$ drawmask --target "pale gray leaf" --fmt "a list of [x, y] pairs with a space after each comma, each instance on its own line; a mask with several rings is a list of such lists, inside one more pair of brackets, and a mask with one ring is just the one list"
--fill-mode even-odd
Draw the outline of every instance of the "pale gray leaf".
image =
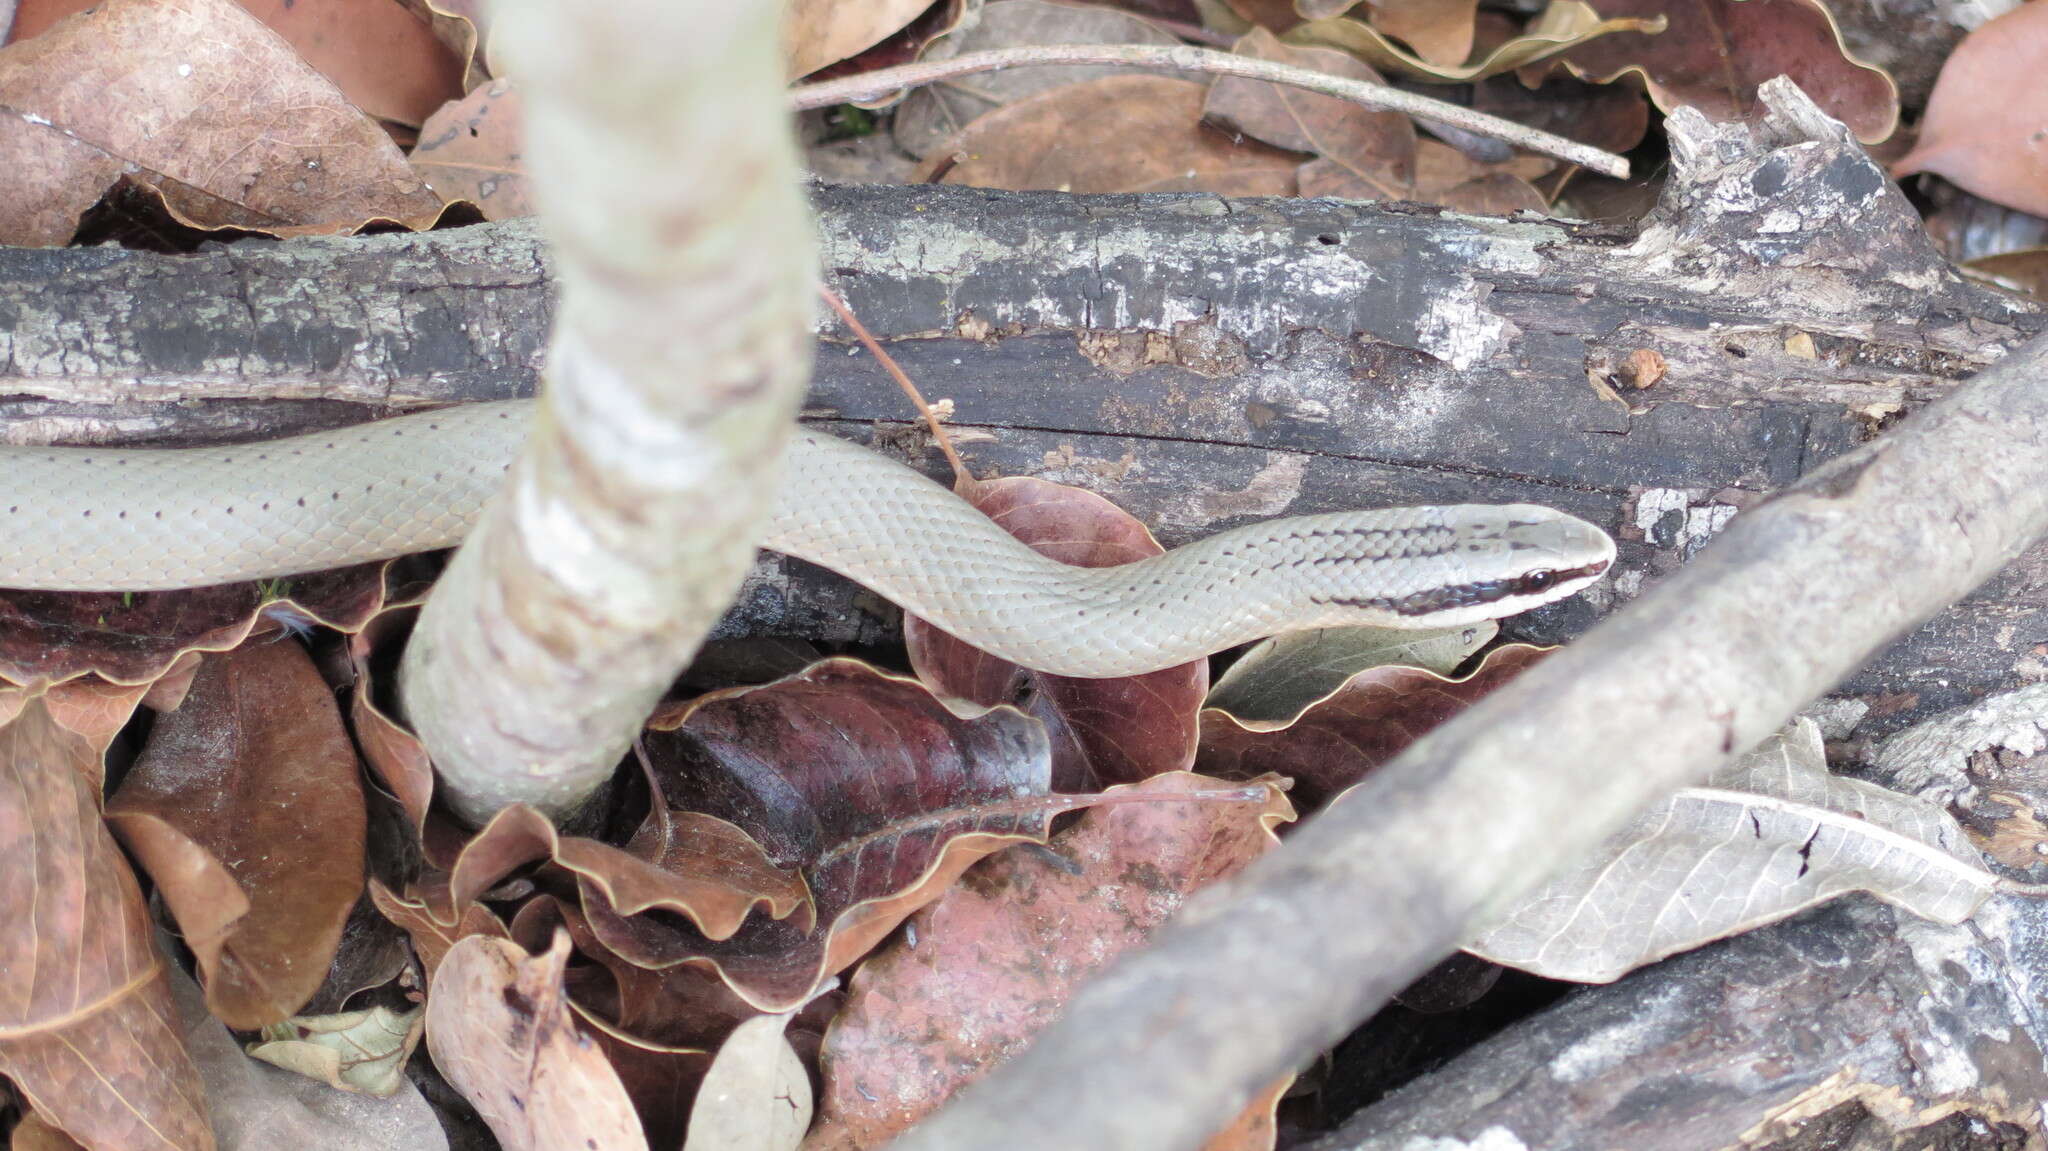
[[809, 1072], [784, 1035], [789, 1014], [758, 1015], [742, 1022], [724, 1042], [704, 1078], [691, 1111], [683, 1151], [792, 1151], [800, 1145], [812, 1118], [813, 1102]]
[[1588, 861], [1542, 889], [1467, 948], [1487, 958], [1552, 978], [1604, 983], [1657, 959], [1767, 924], [1842, 894], [1863, 890], [1924, 918], [1952, 925], [1970, 917], [1998, 882], [1954, 820], [1933, 802], [1828, 773], [1819, 730], [1803, 718], [1697, 788], [1688, 788], [1644, 814]]
[[[1135, 15], [1105, 7], [1034, 0], [997, 0], [986, 5], [977, 23], [934, 41], [923, 54], [924, 59], [943, 59], [969, 52], [1015, 47], [1062, 44], [1179, 44], [1175, 34]], [[1093, 64], [1089, 66], [1022, 67], [960, 77], [914, 90], [897, 109], [893, 129], [898, 146], [921, 159], [936, 151], [973, 120], [1000, 106], [1052, 88], [1108, 76], [1149, 70]]]
[[1272, 637], [1255, 644], [1216, 681], [1203, 707], [1221, 709], [1241, 721], [1284, 725], [1298, 718], [1309, 706], [1329, 696], [1360, 671], [1391, 665], [1418, 667], [1446, 677], [1498, 633], [1498, 624], [1488, 621], [1461, 628], [1414, 630], [1359, 627], [1304, 630]]

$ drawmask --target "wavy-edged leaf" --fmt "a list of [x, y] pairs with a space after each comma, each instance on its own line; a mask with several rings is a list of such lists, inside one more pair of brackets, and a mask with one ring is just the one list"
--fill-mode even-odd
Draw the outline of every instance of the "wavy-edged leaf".
[[1077, 193], [1201, 191], [1240, 196], [1293, 196], [1299, 156], [1250, 141], [1239, 141], [1200, 122], [1206, 86], [1189, 80], [1139, 74], [1114, 76], [1058, 87], [1006, 105], [977, 119], [927, 162], [925, 176], [946, 183], [1015, 190], [1047, 190]]
[[1049, 796], [1049, 753], [1043, 725], [1010, 708], [953, 710], [914, 680], [887, 675], [857, 661], [833, 658], [771, 685], [712, 693], [658, 719], [644, 740], [669, 805], [726, 819], [751, 835], [777, 864], [799, 868], [815, 900], [816, 927], [754, 917], [729, 940], [712, 940], [677, 916], [622, 915], [592, 883], [578, 884], [592, 929], [605, 946], [645, 968], [697, 963], [717, 969], [741, 996], [762, 1010], [785, 1010], [808, 1000], [819, 982], [848, 965], [975, 861], [1008, 843], [1045, 838], [1052, 815], [1092, 803], [1092, 796]]
[[[1038, 0], [991, 0], [973, 24], [933, 40], [922, 55], [926, 59], [946, 59], [969, 52], [1053, 44], [1139, 44], [1172, 45], [1181, 42], [1173, 33], [1132, 13], [1102, 6]], [[964, 77], [922, 87], [910, 93], [896, 111], [891, 131], [898, 146], [921, 159], [939, 150], [977, 118], [997, 108], [1051, 89], [1108, 76], [1129, 74], [1132, 69], [1104, 66], [1022, 67]]]
[[633, 1105], [600, 1046], [580, 1030], [568, 1005], [562, 977], [571, 948], [567, 934], [559, 934], [547, 953], [534, 957], [512, 942], [480, 936], [466, 937], [451, 948], [432, 980], [427, 1007], [427, 1041], [436, 1066], [476, 1109], [507, 1151], [553, 1151], [558, 1148], [586, 1148], [590, 1151], [645, 1151], [647, 1144]]
[[1239, 718], [1216, 708], [1205, 709], [1197, 770], [1222, 778], [1246, 779], [1272, 773], [1295, 779], [1294, 799], [1307, 810], [1327, 803], [1426, 733], [1532, 665], [1551, 649], [1512, 645], [1492, 650], [1469, 675], [1455, 680], [1415, 667], [1383, 666], [1357, 673], [1336, 690], [1289, 716], [1285, 707], [1274, 707], [1275, 719]]
[[[1295, 816], [1281, 789], [1267, 782], [1255, 803], [1165, 802], [1098, 808], [1053, 840], [1052, 853], [1011, 851], [996, 857], [913, 919], [905, 934], [863, 965], [852, 978], [847, 1004], [825, 1040], [819, 1126], [808, 1146], [824, 1149], [880, 1146], [1021, 1048], [1062, 1013], [1079, 982], [1121, 953], [1144, 942], [1194, 891], [1233, 874], [1276, 844], [1273, 828]], [[1172, 773], [1111, 792], [1197, 793], [1217, 782], [1191, 773]]]
[[1656, 19], [1621, 18], [1603, 19], [1602, 15], [1611, 5], [1603, 3], [1599, 12], [1582, 0], [1554, 0], [1521, 33], [1474, 61], [1452, 65], [1435, 64], [1412, 53], [1363, 21], [1342, 17], [1314, 20], [1291, 29], [1282, 37], [1287, 43], [1338, 48], [1386, 73], [1395, 72], [1441, 82], [1468, 82], [1502, 74], [1555, 57], [1577, 46], [1620, 32], [1653, 32], [1659, 24]]
[[72, 239], [82, 213], [119, 179], [152, 189], [177, 219], [199, 228], [235, 227], [280, 236], [350, 231], [376, 219], [425, 228], [437, 218], [441, 205], [411, 173], [389, 136], [280, 38], [232, 0], [182, 0], [177, 5], [138, 0], [108, 0], [37, 37], [0, 50], [0, 153], [9, 156], [3, 184], [9, 209], [0, 215], [0, 241], [31, 246], [61, 245]]
[[863, 3], [848, 4], [830, 0], [789, 0], [784, 17], [784, 43], [787, 73], [792, 77], [804, 76], [867, 49], [907, 25], [930, 5], [931, 0], [869, 0]]
[[[920, 679], [935, 691], [986, 707], [1010, 703], [1045, 723], [1052, 747], [1052, 789], [1065, 792], [1092, 791], [1186, 768], [1192, 763], [1199, 729], [1198, 713], [1209, 684], [1206, 658], [1143, 675], [1109, 679], [1085, 679], [1047, 675], [995, 658], [906, 612], [903, 631], [911, 662]], [[976, 483], [969, 499], [1003, 529], [1047, 557], [1080, 567], [1113, 566], [1164, 553], [1143, 523], [1097, 494], [1027, 476]]]
[[321, 985], [363, 883], [367, 818], [356, 755], [332, 695], [303, 648], [288, 638], [206, 656], [181, 707], [159, 718], [139, 759], [108, 803], [107, 821], [151, 877], [198, 961], [209, 1009], [231, 1027], [252, 1031], [298, 1012]]
[[1804, 718], [1706, 781], [1647, 811], [1590, 857], [1522, 904], [1466, 949], [1483, 957], [1557, 979], [1604, 983], [1655, 960], [1776, 921], [1845, 893], [1864, 891], [1924, 918], [1953, 925], [1970, 917], [1998, 883], [1951, 816], [1928, 801], [1828, 772], [1819, 728]]
[[370, 896], [379, 913], [406, 932], [429, 980], [453, 946], [462, 939], [475, 935], [508, 940], [511, 935], [505, 923], [489, 908], [473, 901], [457, 907], [445, 876], [432, 876], [407, 886], [403, 894], [395, 893], [374, 878], [368, 882]]
[[260, 624], [272, 619], [293, 627], [307, 621], [345, 632], [355, 632], [386, 606], [391, 563], [372, 563], [265, 583], [250, 582], [176, 591], [129, 593], [76, 593], [0, 590], [0, 680], [21, 684], [65, 681], [93, 674], [114, 685], [150, 684], [192, 653], [230, 650], [242, 644]]
[[1888, 73], [1854, 59], [1844, 44], [1832, 14], [1821, 0], [1600, 0], [1601, 13], [1616, 20], [1666, 21], [1665, 30], [1653, 36], [1625, 31], [1576, 46], [1559, 59], [1572, 74], [1595, 83], [1608, 83], [1634, 73], [1662, 112], [1687, 104], [1716, 120], [1745, 120], [1760, 116], [1764, 109], [1755, 94], [1761, 82], [1786, 74], [1828, 114], [1843, 122], [1866, 144], [1888, 139], [1898, 123], [1898, 89]]
[[1259, 641], [1246, 651], [1214, 684], [1203, 706], [1227, 712], [1240, 721], [1273, 724], [1290, 723], [1311, 706], [1335, 692], [1359, 672], [1386, 666], [1405, 666], [1447, 677], [1498, 633], [1498, 624], [1490, 620], [1462, 628], [1410, 630], [1359, 627], [1316, 629], [1293, 632]]
[[83, 738], [58, 726], [39, 700], [31, 700], [0, 736], [0, 905], [12, 909], [0, 924], [0, 1029], [0, 1069], [40, 1116], [89, 1146], [155, 1151], [210, 1151], [215, 1146], [200, 1078], [189, 1056], [137, 882], [100, 818], [97, 754]]

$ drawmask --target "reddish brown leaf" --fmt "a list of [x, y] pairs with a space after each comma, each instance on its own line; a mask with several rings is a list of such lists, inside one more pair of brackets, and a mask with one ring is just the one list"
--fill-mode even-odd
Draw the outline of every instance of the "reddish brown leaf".
[[461, 92], [468, 92], [488, 81], [491, 75], [487, 53], [489, 34], [489, 14], [484, 0], [395, 0], [399, 5], [427, 24], [438, 41], [462, 70]]
[[1529, 667], [1552, 649], [1513, 644], [1488, 653], [1478, 668], [1465, 678], [1449, 679], [1421, 669], [1397, 666], [1376, 667], [1356, 675], [1292, 720], [1243, 722], [1213, 707], [1202, 712], [1201, 746], [1195, 766], [1203, 773], [1226, 779], [1252, 779], [1274, 774], [1294, 779], [1293, 798], [1306, 811], [1326, 804], [1430, 730]]
[[320, 987], [363, 882], [366, 816], [357, 759], [331, 692], [298, 642], [262, 641], [206, 658], [182, 707], [159, 718], [139, 759], [108, 804], [108, 822], [152, 878], [197, 960], [210, 1011], [230, 1026], [251, 1031], [294, 1015]]
[[754, 916], [731, 940], [713, 941], [677, 917], [621, 915], [591, 882], [580, 883], [584, 911], [602, 944], [642, 967], [705, 964], [719, 971], [740, 995], [762, 1010], [784, 1010], [807, 1001], [820, 981], [848, 965], [982, 856], [1012, 842], [1044, 838], [1053, 814], [1089, 804], [1091, 798], [1048, 796], [1049, 755], [1042, 725], [1008, 708], [963, 720], [916, 682], [886, 675], [856, 661], [835, 658], [771, 685], [712, 693], [657, 721], [645, 740], [669, 805], [729, 820], [751, 835], [777, 864], [799, 866], [814, 895], [817, 927]]
[[1832, 16], [1820, 0], [1600, 0], [1599, 13], [1607, 18], [1662, 17], [1669, 22], [1661, 34], [1620, 31], [1579, 45], [1560, 57], [1571, 73], [1596, 83], [1608, 83], [1632, 72], [1640, 75], [1659, 109], [1668, 112], [1682, 105], [1693, 105], [1712, 118], [1726, 120], [1754, 119], [1763, 112], [1755, 93], [1762, 81], [1787, 74], [1829, 114], [1844, 122], [1866, 144], [1886, 139], [1896, 127], [1899, 109], [1896, 85], [1884, 71], [1854, 60], [1843, 45]]
[[199, 1077], [182, 1043], [182, 1034], [138, 884], [100, 818], [97, 755], [84, 738], [59, 727], [36, 699], [0, 732], [0, 903], [11, 910], [0, 927], [0, 1029], [0, 1069], [40, 1116], [88, 1146], [153, 1151], [209, 1151], [214, 1145]]
[[549, 1151], [569, 1147], [603, 1151], [642, 1151], [648, 1146], [631, 1101], [600, 1046], [578, 1027], [564, 991], [563, 974], [570, 951], [569, 938], [561, 933], [547, 953], [535, 957], [511, 942], [476, 935], [462, 940], [449, 951], [433, 978], [427, 1006], [427, 1041], [437, 1068], [474, 1106], [507, 1151]]
[[[1192, 763], [1202, 701], [1208, 690], [1207, 659], [1143, 675], [1114, 679], [1081, 679], [1040, 674], [991, 656], [907, 613], [903, 625], [910, 658], [920, 678], [936, 692], [986, 706], [1014, 704], [1046, 725], [1053, 751], [1052, 788], [1064, 792], [1092, 791], [1186, 768]], [[1093, 492], [1021, 476], [976, 484], [971, 502], [1004, 529], [1043, 555], [1080, 567], [1114, 566], [1164, 552], [1142, 523]]]
[[511, 81], [497, 80], [479, 87], [463, 99], [446, 104], [426, 121], [410, 158], [414, 171], [445, 201], [465, 201], [476, 205], [487, 219], [500, 220], [530, 215], [534, 212], [523, 167], [523, 138], [521, 100]]
[[[1316, 154], [1366, 190], [1347, 196], [1362, 199], [1408, 198], [1413, 185], [1416, 135], [1412, 120], [1403, 114], [1370, 110], [1355, 103], [1291, 87], [1233, 77], [1220, 77], [1211, 85], [1203, 111], [1210, 121], [1279, 148]], [[1289, 64], [1352, 79], [1380, 84], [1381, 76], [1349, 54], [1331, 48], [1286, 46], [1261, 28], [1241, 38], [1232, 50], [1238, 55]]]
[[378, 219], [425, 227], [441, 206], [410, 172], [384, 130], [297, 56], [292, 47], [230, 0], [109, 0], [43, 34], [0, 50], [0, 150], [8, 210], [0, 215], [0, 242], [55, 246], [70, 241], [82, 214], [119, 178], [154, 189], [177, 218], [198, 228], [237, 227], [281, 236], [346, 231]]
[[1200, 122], [1206, 87], [1188, 80], [1127, 74], [1063, 86], [1008, 105], [979, 118], [937, 154], [927, 168], [946, 183], [1018, 190], [1051, 190], [1081, 193], [1204, 191], [1233, 196], [1293, 195], [1298, 157], [1251, 141], [1242, 141]]
[[349, 633], [359, 629], [385, 604], [387, 563], [374, 563], [287, 579], [283, 597], [272, 598], [262, 583], [241, 583], [178, 591], [134, 593], [73, 593], [0, 590], [0, 680], [21, 684], [64, 681], [91, 674], [118, 685], [151, 684], [190, 651], [224, 651], [239, 646], [268, 615], [297, 624], [308, 620]]
[[1971, 31], [1950, 54], [1930, 95], [1914, 149], [1892, 166], [1895, 176], [1932, 172], [1983, 198], [2036, 215], [2048, 215], [2048, 138], [2042, 131], [2044, 110], [2048, 110], [2048, 29], [2048, 4], [2023, 4]]
[[[1061, 1014], [1077, 984], [1116, 956], [1144, 942], [1195, 890], [1234, 873], [1276, 844], [1272, 828], [1294, 816], [1280, 789], [1268, 786], [1262, 803], [1143, 803], [1093, 810], [1052, 842], [1062, 867], [1040, 852], [1011, 851], [997, 856], [913, 919], [903, 938], [864, 964], [852, 978], [846, 1005], [825, 1040], [819, 1126], [806, 1146], [863, 1148], [881, 1145], [1020, 1049]], [[1200, 776], [1173, 772], [1127, 789], [1156, 793], [1195, 792], [1216, 784]]]

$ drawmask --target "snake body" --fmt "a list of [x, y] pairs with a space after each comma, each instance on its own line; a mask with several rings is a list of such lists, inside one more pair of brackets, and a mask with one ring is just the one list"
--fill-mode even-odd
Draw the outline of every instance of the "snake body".
[[[992, 654], [1048, 672], [1093, 677], [1127, 675], [1172, 665], [1277, 631], [1326, 626], [1448, 627], [1503, 616], [1572, 594], [1597, 578], [1613, 560], [1614, 544], [1598, 527], [1533, 504], [1412, 507], [1294, 517], [1234, 529], [1147, 560], [1109, 568], [1080, 569], [1039, 556], [945, 488], [900, 464], [812, 429], [796, 431], [764, 546], [833, 568]], [[158, 590], [292, 574], [454, 545], [467, 533], [525, 439], [530, 405], [517, 401], [471, 405], [257, 444], [185, 449], [0, 448], [0, 587], [58, 590]]]

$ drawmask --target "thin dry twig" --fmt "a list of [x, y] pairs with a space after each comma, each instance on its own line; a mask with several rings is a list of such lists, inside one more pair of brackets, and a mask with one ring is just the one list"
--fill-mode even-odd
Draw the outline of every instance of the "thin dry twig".
[[938, 446], [946, 457], [955, 475], [954, 491], [964, 497], [968, 497], [978, 482], [957, 452], [939, 416], [925, 399], [916, 385], [841, 299], [827, 287], [819, 285], [818, 293], [851, 330], [859, 341], [892, 377], [920, 412]]
[[789, 95], [797, 111], [886, 97], [895, 92], [969, 74], [1024, 66], [1065, 65], [1120, 65], [1219, 74], [1296, 87], [1375, 108], [1423, 118], [1550, 156], [1620, 180], [1629, 174], [1629, 163], [1618, 155], [1472, 109], [1374, 83], [1336, 76], [1296, 66], [1191, 46], [1075, 44], [1034, 46], [966, 53], [948, 59], [919, 62], [793, 88]]

